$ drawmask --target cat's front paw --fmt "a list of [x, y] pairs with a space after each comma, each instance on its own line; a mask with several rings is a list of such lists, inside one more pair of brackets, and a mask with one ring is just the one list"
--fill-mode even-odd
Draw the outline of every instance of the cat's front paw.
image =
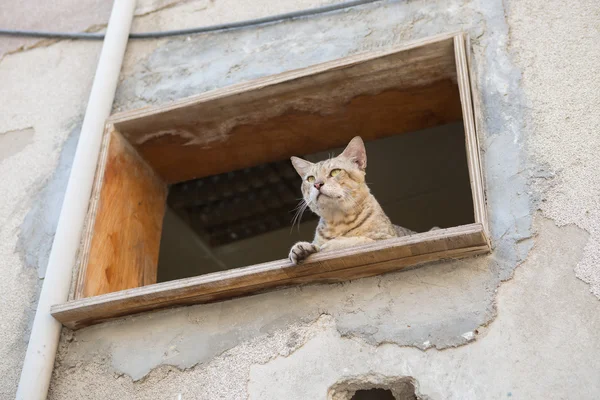
[[310, 255], [319, 251], [319, 248], [315, 245], [311, 243], [307, 242], [298, 242], [292, 247], [289, 253], [289, 258], [291, 262], [295, 265], [303, 262]]

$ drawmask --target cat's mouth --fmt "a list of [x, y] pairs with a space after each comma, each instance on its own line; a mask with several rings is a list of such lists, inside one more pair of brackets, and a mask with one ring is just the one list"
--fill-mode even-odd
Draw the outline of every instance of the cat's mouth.
[[321, 196], [326, 197], [324, 198], [332, 199], [341, 198], [341, 196], [331, 196], [321, 192], [320, 191], [317, 195], [316, 200], [318, 201]]

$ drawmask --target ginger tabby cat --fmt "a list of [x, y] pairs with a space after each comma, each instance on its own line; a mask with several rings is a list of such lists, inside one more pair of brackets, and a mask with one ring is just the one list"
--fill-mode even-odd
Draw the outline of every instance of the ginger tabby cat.
[[313, 242], [298, 242], [290, 249], [289, 258], [294, 265], [300, 263], [313, 253], [345, 248], [416, 233], [405, 228], [393, 225], [369, 189], [365, 181], [367, 161], [365, 146], [361, 137], [354, 137], [342, 153], [336, 157], [315, 164], [297, 157], [292, 157], [291, 162], [303, 181], [302, 186], [303, 200], [298, 211], [299, 214], [307, 207], [320, 217]]

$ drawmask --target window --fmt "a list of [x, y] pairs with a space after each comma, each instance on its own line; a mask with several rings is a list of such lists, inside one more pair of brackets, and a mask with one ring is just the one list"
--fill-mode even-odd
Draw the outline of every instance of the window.
[[[77, 328], [119, 316], [164, 307], [208, 302], [247, 294], [280, 286], [313, 282], [333, 282], [379, 274], [430, 261], [489, 252], [484, 195], [464, 35], [456, 33], [421, 41], [384, 53], [358, 55], [229, 87], [161, 106], [136, 110], [112, 116], [107, 124], [72, 301], [52, 307], [52, 315], [68, 327]], [[281, 231], [290, 199], [301, 180], [289, 172], [286, 161], [293, 155], [318, 158], [323, 153], [340, 147], [359, 134], [367, 143], [369, 162], [367, 181], [382, 180], [371, 187], [393, 222], [423, 232], [415, 235], [383, 241], [351, 249], [313, 255], [305, 264], [294, 266], [285, 258], [294, 236], [282, 241]], [[240, 197], [257, 199], [267, 190], [271, 205], [242, 207]], [[444, 229], [426, 232], [431, 225], [440, 225]], [[310, 228], [301, 231], [311, 236]], [[255, 251], [261, 243], [264, 251]]]
[[[171, 185], [169, 190], [159, 253], [157, 282], [162, 282], [267, 262], [285, 257], [295, 241], [312, 241], [318, 220], [317, 216], [307, 210], [298, 225], [291, 228], [292, 212], [302, 195], [300, 189], [301, 180], [289, 161], [285, 160]], [[417, 131], [373, 140], [366, 143], [368, 158], [367, 180], [372, 191], [390, 218], [417, 232], [425, 232], [435, 225], [444, 228], [474, 224], [474, 215], [466, 156], [463, 123], [459, 121]], [[325, 152], [301, 156], [312, 161], [327, 159], [331, 153], [340, 154], [343, 147]]]

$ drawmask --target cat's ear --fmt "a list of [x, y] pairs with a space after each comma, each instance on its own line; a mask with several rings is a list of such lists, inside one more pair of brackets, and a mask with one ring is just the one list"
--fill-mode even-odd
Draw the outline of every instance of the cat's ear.
[[364, 171], [366, 169], [367, 163], [366, 151], [364, 143], [360, 136], [355, 136], [349, 143], [343, 152], [339, 157], [344, 157], [353, 161], [360, 169]]
[[314, 165], [314, 164], [298, 157], [291, 157], [291, 160], [292, 164], [297, 172], [301, 177], [304, 177], [308, 171], [308, 169]]

